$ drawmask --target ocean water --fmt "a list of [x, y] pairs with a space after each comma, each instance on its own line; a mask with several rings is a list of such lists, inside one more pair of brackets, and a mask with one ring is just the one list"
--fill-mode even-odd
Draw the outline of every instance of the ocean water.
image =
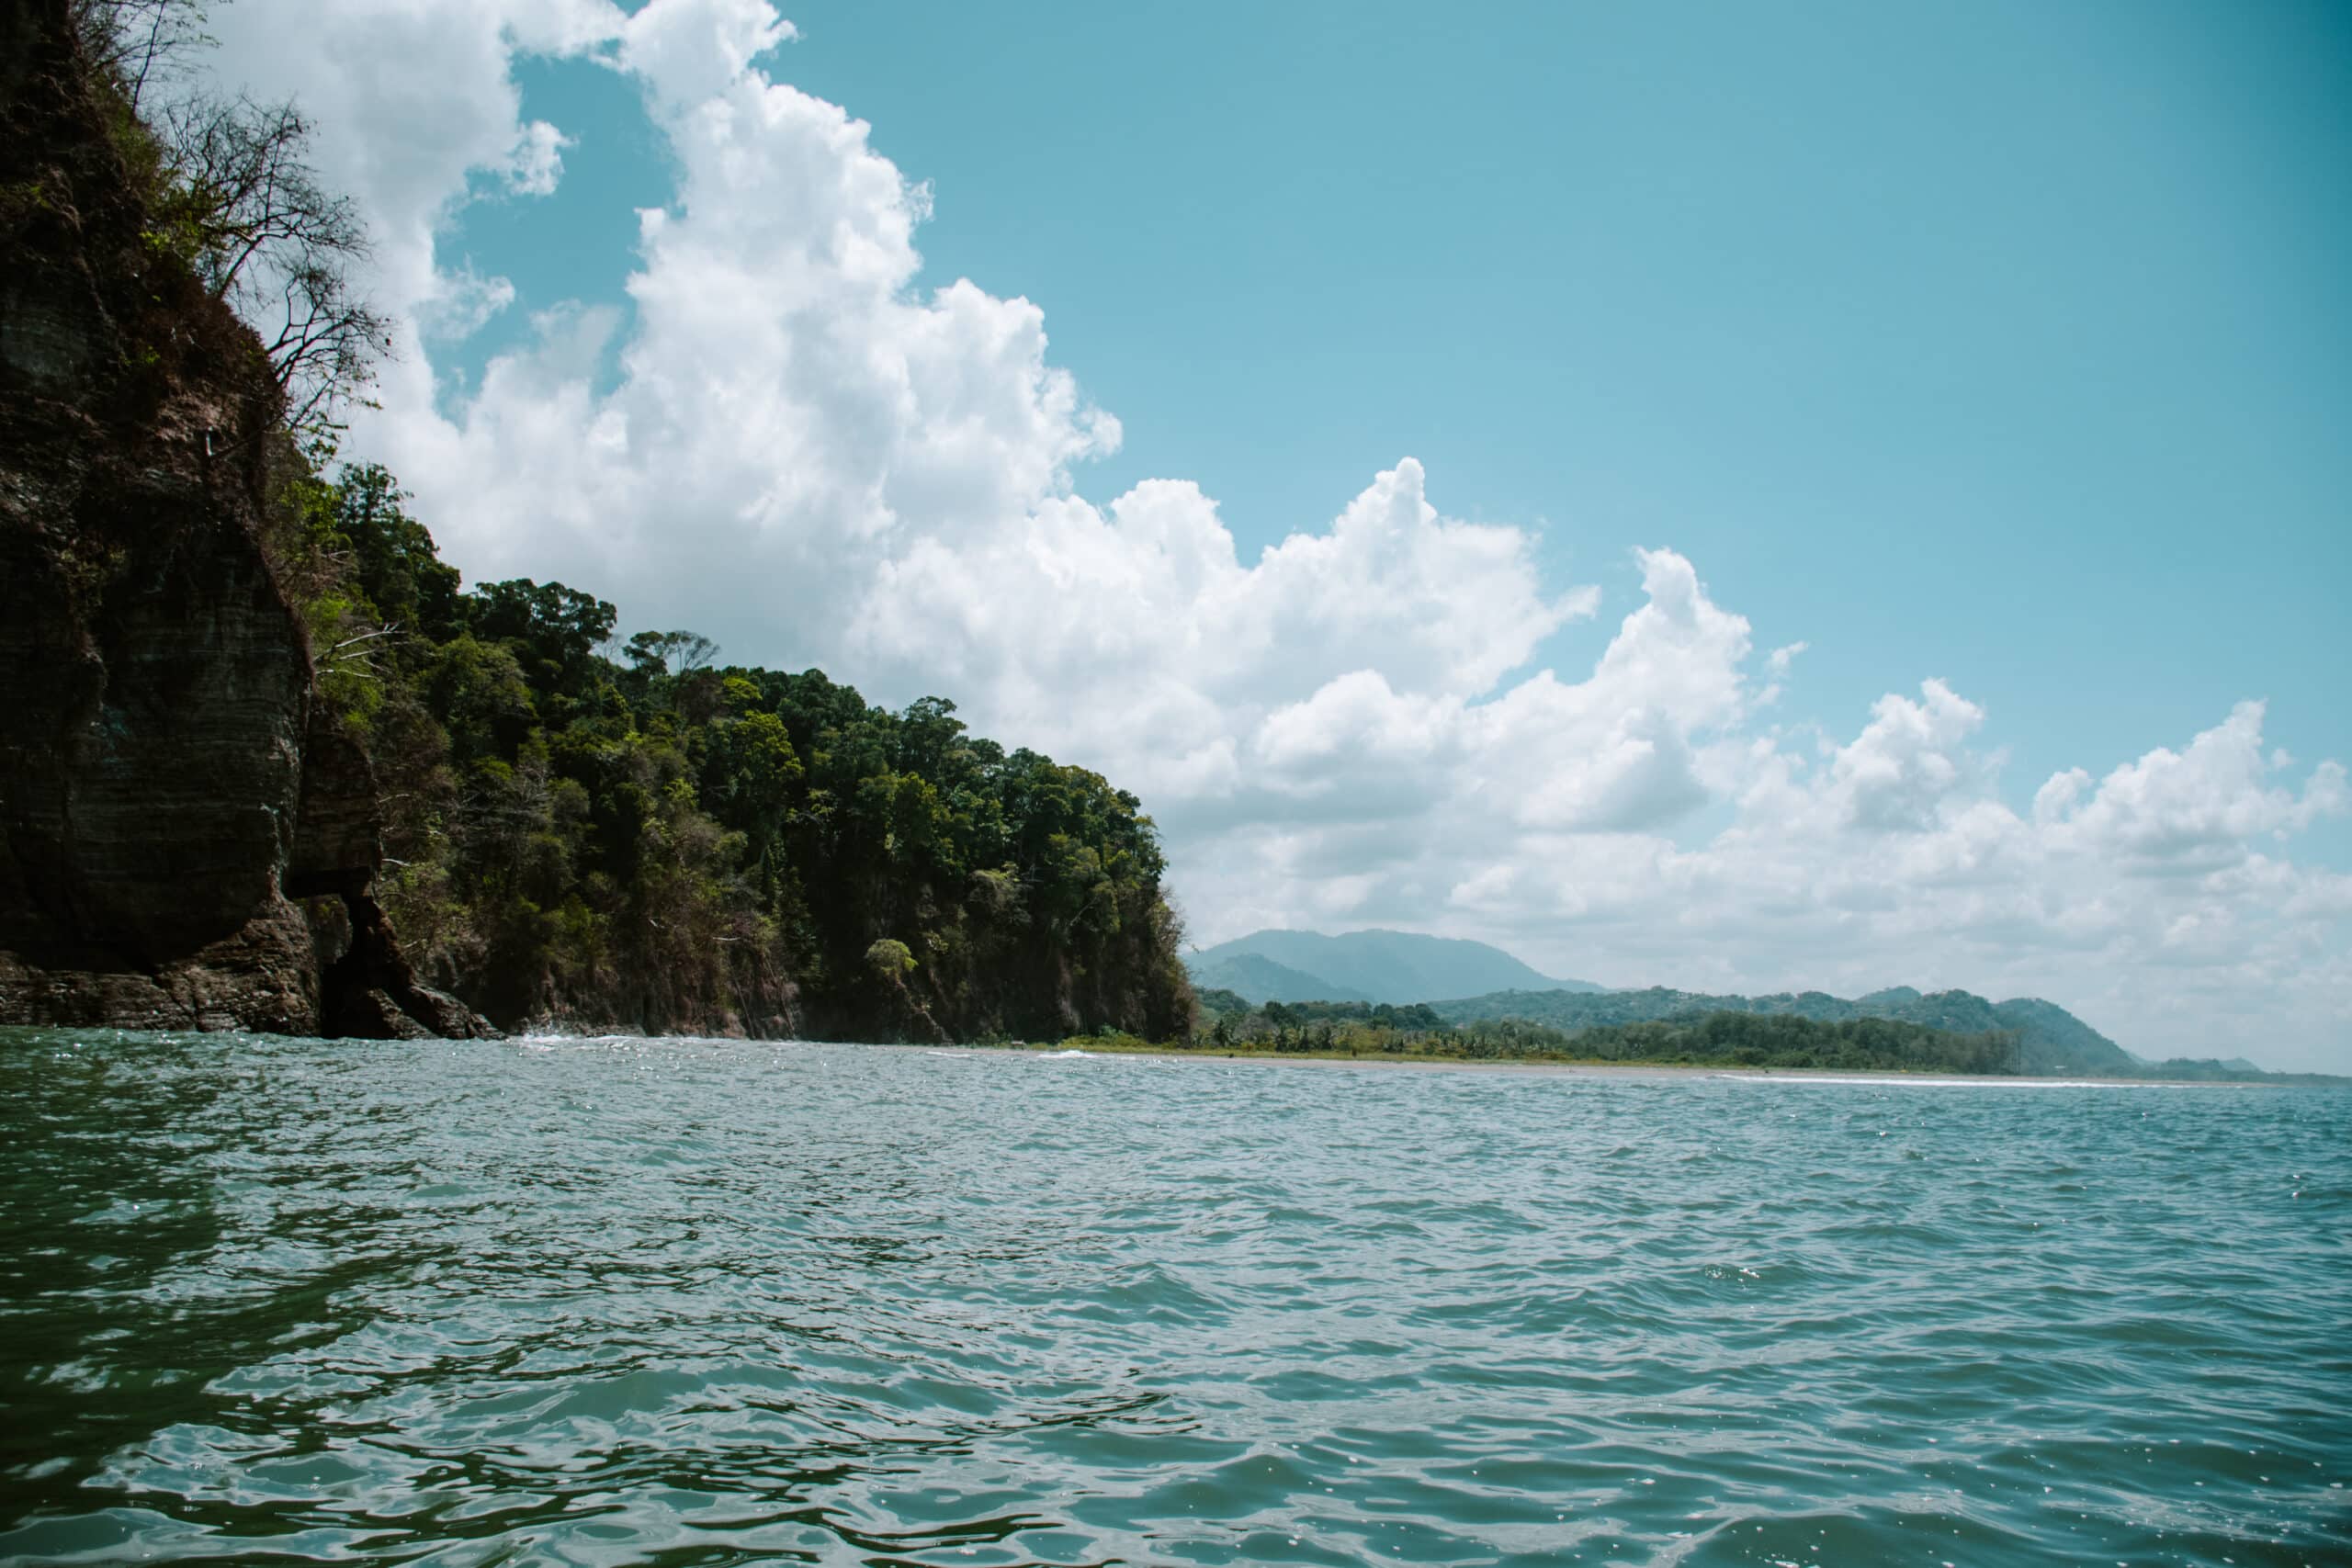
[[0, 1559], [14, 1562], [1009, 1563], [2314, 1563], [2352, 1562], [2352, 1098], [2335, 1090], [1962, 1085], [1305, 1066], [663, 1040], [401, 1044], [17, 1032], [0, 1036]]

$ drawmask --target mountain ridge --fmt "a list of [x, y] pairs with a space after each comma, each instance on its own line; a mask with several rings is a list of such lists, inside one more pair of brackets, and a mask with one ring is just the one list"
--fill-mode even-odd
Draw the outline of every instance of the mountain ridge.
[[[2325, 1082], [2327, 1076], [2273, 1072], [2242, 1057], [2149, 1059], [2129, 1050], [2057, 1003], [2032, 996], [1995, 1000], [1961, 988], [1929, 991], [1898, 983], [1847, 998], [1816, 990], [1751, 995], [1690, 992], [1663, 987], [1617, 990], [1544, 976], [1506, 951], [1483, 942], [1374, 928], [1332, 934], [1272, 927], [1196, 952], [1184, 961], [1195, 988], [1230, 993], [1254, 1009], [1271, 1002], [1424, 1006], [1447, 1024], [1518, 1021], [1571, 1032], [1699, 1018], [1713, 1012], [1797, 1016], [1829, 1024], [1877, 1018], [1964, 1036], [2004, 1032], [2017, 1037], [2019, 1069], [2035, 1076], [2164, 1077], [2201, 1081]], [[1441, 981], [1464, 974], [1511, 976], [1515, 983], [1449, 992]]]
[[[1233, 989], [1251, 1001], [1355, 1000], [1402, 1005], [1442, 996], [1464, 996], [1515, 988], [1598, 992], [1602, 988], [1589, 982], [1546, 976], [1500, 948], [1470, 940], [1373, 928], [1334, 934], [1272, 927], [1196, 952], [1186, 963], [1197, 984]], [[1295, 995], [1253, 990], [1248, 966], [1230, 968], [1231, 960], [1259, 959], [1319, 986]]]
[[1224, 989], [1236, 993], [1254, 1006], [1271, 1002], [1293, 1003], [1309, 1001], [1369, 1002], [1374, 999], [1359, 992], [1255, 953], [1237, 953], [1206, 962], [1188, 961], [1187, 968], [1196, 990]]

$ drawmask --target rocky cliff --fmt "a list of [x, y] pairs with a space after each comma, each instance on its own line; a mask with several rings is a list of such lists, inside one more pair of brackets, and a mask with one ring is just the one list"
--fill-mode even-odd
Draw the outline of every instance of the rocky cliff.
[[260, 343], [153, 234], [126, 118], [80, 59], [63, 0], [0, 0], [0, 1021], [391, 1035], [473, 1032], [484, 1027], [463, 1007], [416, 984], [372, 895], [380, 860], [374, 779], [367, 757], [319, 705], [305, 630], [276, 579], [259, 536], [281, 402]]

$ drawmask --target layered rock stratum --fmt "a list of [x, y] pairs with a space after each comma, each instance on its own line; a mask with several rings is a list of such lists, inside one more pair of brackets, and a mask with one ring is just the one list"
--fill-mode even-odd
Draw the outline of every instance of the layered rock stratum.
[[64, 0], [0, 0], [0, 1023], [247, 1030], [373, 1036], [479, 1033], [488, 1027], [459, 1003], [417, 984], [372, 894], [381, 860], [375, 782], [365, 750], [324, 712], [303, 624], [277, 581], [260, 536], [283, 403], [260, 341], [154, 235], [119, 116], [80, 58]]

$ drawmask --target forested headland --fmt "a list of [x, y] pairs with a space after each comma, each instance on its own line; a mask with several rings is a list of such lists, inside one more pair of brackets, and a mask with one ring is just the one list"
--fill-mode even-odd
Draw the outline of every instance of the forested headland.
[[688, 629], [616, 637], [620, 607], [561, 583], [517, 580], [466, 587], [387, 471], [335, 461], [343, 427], [391, 336], [366, 299], [368, 232], [350, 204], [315, 177], [299, 108], [199, 92], [203, 10], [190, 0], [0, 0], [0, 1021], [390, 1034], [534, 1026], [929, 1039], [1056, 1035], [1104, 1027], [1178, 1038], [1193, 1021], [1157, 833], [1136, 798], [1093, 773], [970, 735], [939, 697], [888, 711], [822, 673], [737, 666]]
[[970, 735], [943, 698], [887, 711], [817, 670], [786, 672], [720, 663], [716, 647], [689, 630], [616, 635], [616, 606], [557, 582], [496, 581], [467, 592], [383, 468], [364, 466], [288, 483], [272, 520], [269, 547], [308, 623], [324, 700], [374, 757], [385, 807], [381, 900], [419, 972], [508, 1027], [528, 1020], [662, 1030], [728, 1021], [765, 1033], [802, 1030], [902, 1037], [1053, 1036], [1105, 1023], [1168, 1038], [1189, 1029], [1191, 1003], [1156, 834], [1137, 798], [1093, 773]]

